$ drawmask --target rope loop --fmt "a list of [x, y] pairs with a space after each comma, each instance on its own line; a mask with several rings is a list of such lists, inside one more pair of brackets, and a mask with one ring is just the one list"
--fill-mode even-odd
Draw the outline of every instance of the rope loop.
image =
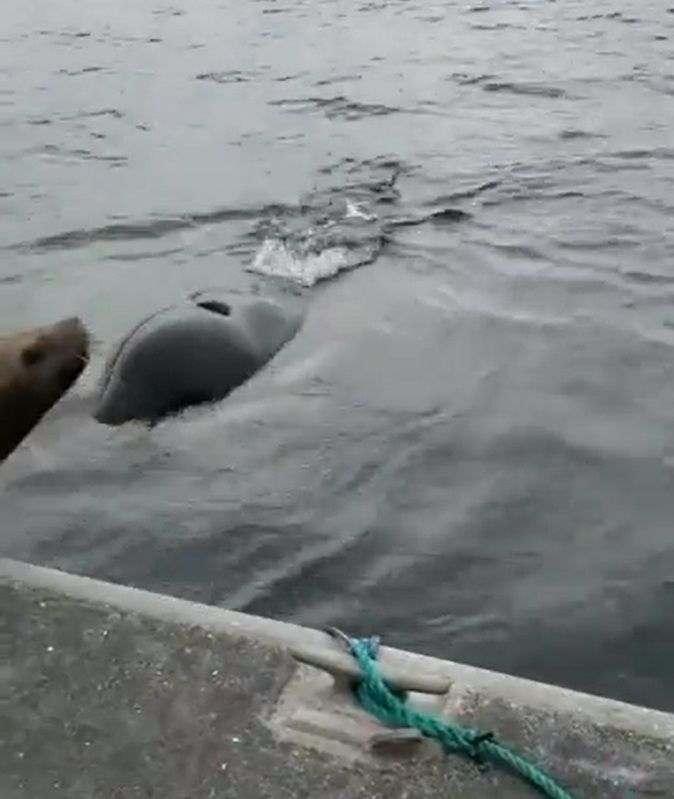
[[548, 799], [574, 799], [573, 795], [542, 769], [512, 749], [497, 741], [493, 732], [484, 732], [462, 727], [435, 716], [415, 710], [406, 703], [406, 692], [392, 690], [384, 680], [377, 661], [381, 640], [376, 636], [365, 638], [352, 638], [336, 628], [328, 628], [327, 632], [342, 643], [358, 663], [361, 670], [361, 676], [354, 685], [354, 694], [361, 707], [387, 726], [417, 729], [425, 736], [436, 740], [445, 752], [462, 754], [481, 766], [490, 763], [507, 769], [535, 788]]

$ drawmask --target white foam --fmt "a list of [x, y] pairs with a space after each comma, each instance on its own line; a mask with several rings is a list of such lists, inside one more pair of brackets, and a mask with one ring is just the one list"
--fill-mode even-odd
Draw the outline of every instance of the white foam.
[[346, 202], [346, 218], [358, 218], [367, 221], [374, 221], [378, 218], [376, 215], [368, 213], [362, 209], [361, 205], [351, 201], [347, 197]]
[[304, 255], [297, 255], [292, 253], [283, 242], [276, 239], [266, 239], [257, 253], [253, 262], [249, 269], [260, 274], [286, 278], [306, 287], [310, 287], [321, 280], [332, 277], [342, 270], [350, 267], [348, 252], [344, 247], [335, 247], [326, 249], [318, 253], [308, 253]]

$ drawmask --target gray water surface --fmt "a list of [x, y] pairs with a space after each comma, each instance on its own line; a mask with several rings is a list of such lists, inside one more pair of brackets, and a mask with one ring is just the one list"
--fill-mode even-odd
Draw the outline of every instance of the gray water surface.
[[[79, 384], [0, 470], [1, 554], [310, 625], [338, 624], [355, 633], [380, 633], [388, 643], [674, 711], [674, 10], [663, 0], [425, 2], [278, 0], [90, 4], [66, 0], [4, 1], [0, 54], [0, 325], [9, 331], [79, 314], [95, 335], [94, 359]], [[278, 294], [306, 306], [306, 322], [298, 337], [249, 383], [215, 407], [195, 409], [150, 431], [98, 426], [89, 415], [92, 392], [111, 347], [139, 319], [195, 290]]]

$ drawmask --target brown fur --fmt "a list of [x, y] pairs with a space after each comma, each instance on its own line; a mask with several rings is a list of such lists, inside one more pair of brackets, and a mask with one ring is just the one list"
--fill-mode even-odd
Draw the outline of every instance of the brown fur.
[[79, 377], [87, 362], [89, 350], [88, 337], [85, 327], [79, 319], [73, 318], [61, 321], [53, 325], [19, 332], [0, 337], [0, 463], [10, 454], [31, 431], [49, 409], [63, 396]]

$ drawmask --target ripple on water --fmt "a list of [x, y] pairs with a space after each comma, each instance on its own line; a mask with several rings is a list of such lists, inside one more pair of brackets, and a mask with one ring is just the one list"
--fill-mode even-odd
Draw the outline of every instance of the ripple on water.
[[195, 76], [196, 80], [213, 82], [223, 84], [247, 83], [256, 79], [258, 75], [254, 72], [244, 72], [237, 70], [224, 70], [226, 71], [200, 73]]
[[[7, 329], [75, 312], [88, 320], [101, 361], [114, 342], [150, 312], [208, 287], [243, 292], [278, 290], [307, 299], [307, 319], [291, 347], [224, 403], [172, 420], [143, 436], [94, 424], [83, 405], [61, 404], [1, 472], [4, 553], [305, 622], [368, 626], [409, 647], [672, 708], [672, 671], [663, 648], [672, 637], [674, 375], [671, 112], [673, 10], [659, 3], [425, 2], [312, 3], [307, 0], [253, 3], [125, 3], [103, 19], [93, 3], [53, 0], [41, 23], [20, 4], [6, 4], [3, 16], [3, 213], [0, 217], [0, 318]], [[80, 392], [86, 400], [103, 364], [94, 359]]]
[[481, 82], [483, 90], [489, 92], [502, 92], [517, 95], [552, 98], [568, 97], [567, 93], [563, 89], [546, 83], [530, 82], [519, 82], [486, 80]]
[[270, 101], [270, 105], [277, 106], [285, 109], [290, 113], [308, 113], [320, 110], [329, 119], [357, 120], [369, 117], [390, 115], [400, 113], [402, 109], [379, 103], [368, 103], [351, 100], [342, 94], [334, 97], [320, 97], [292, 98]]

